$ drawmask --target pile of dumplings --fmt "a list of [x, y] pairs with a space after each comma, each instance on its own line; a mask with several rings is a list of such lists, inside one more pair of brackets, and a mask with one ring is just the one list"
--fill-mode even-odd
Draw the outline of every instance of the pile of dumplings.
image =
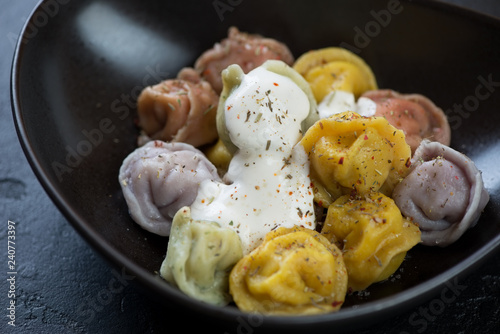
[[224, 306], [233, 303], [242, 311], [273, 315], [303, 315], [333, 312], [340, 309], [347, 295], [389, 278], [400, 266], [408, 252], [417, 245], [446, 247], [456, 241], [477, 222], [489, 199], [480, 171], [468, 157], [450, 147], [451, 132], [446, 116], [430, 99], [418, 94], [404, 94], [388, 89], [379, 89], [373, 71], [360, 57], [345, 49], [332, 47], [309, 51], [295, 59], [286, 45], [270, 38], [241, 32], [232, 26], [227, 37], [202, 54], [193, 66], [181, 70], [176, 77], [144, 89], [138, 100], [139, 135], [138, 148], [125, 158], [119, 172], [119, 181], [132, 218], [139, 226], [152, 233], [168, 237], [168, 248], [159, 272], [163, 279], [193, 298], [211, 304]]

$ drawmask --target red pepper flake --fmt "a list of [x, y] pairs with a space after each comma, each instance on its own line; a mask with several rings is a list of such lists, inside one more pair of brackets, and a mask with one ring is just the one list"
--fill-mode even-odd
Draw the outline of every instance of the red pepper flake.
[[[344, 303], [341, 301], [335, 301], [331, 303], [332, 307], [336, 307], [341, 305]], [[351, 288], [350, 288], [351, 290], [353, 289]]]
[[275, 82], [274, 84], [273, 82], [274, 86], [279, 86], [279, 84]]
[[456, 174], [455, 176], [455, 179], [458, 180], [459, 180], [459, 178]]
[[341, 157], [339, 160], [338, 164], [342, 165], [344, 161], [344, 157]]
[[323, 130], [323, 126], [322, 122], [319, 122], [319, 125], [322, 130]]
[[232, 107], [232, 105], [229, 105], [227, 108], [228, 112]]
[[368, 140], [368, 137], [365, 133], [364, 140]]

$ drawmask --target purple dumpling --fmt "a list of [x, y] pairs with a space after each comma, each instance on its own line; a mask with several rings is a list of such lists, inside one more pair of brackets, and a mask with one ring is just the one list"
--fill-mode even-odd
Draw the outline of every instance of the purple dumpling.
[[422, 233], [422, 244], [430, 246], [437, 245], [443, 247], [452, 243], [462, 236], [465, 231], [475, 225], [489, 200], [489, 195], [484, 186], [481, 173], [470, 159], [463, 154], [441, 143], [423, 140], [413, 156], [410, 172], [394, 189], [393, 198], [403, 215], [419, 225]]
[[201, 151], [189, 144], [177, 142], [168, 143], [156, 140], [148, 143], [132, 152], [123, 161], [119, 174], [119, 180], [130, 214], [134, 221], [147, 231], [163, 236], [169, 236], [173, 217], [180, 208], [191, 205], [197, 195], [200, 182], [208, 179], [221, 181], [216, 168]]

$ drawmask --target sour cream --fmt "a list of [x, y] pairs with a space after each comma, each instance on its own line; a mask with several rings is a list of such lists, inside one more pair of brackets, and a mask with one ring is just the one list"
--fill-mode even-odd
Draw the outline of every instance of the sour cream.
[[376, 103], [370, 99], [361, 96], [356, 102], [354, 95], [350, 92], [339, 90], [335, 90], [325, 96], [318, 106], [319, 117], [323, 119], [342, 112], [351, 111], [356, 112], [362, 116], [369, 117], [374, 116], [376, 109]]
[[280, 226], [291, 227], [298, 225], [315, 229], [315, 218], [313, 204], [313, 192], [309, 175], [309, 161], [303, 147], [297, 144], [302, 137], [301, 123], [308, 115], [310, 107], [307, 95], [289, 78], [260, 67], [244, 75], [239, 86], [233, 90], [224, 105], [226, 126], [231, 140], [239, 149], [231, 161], [225, 179], [229, 184], [208, 180], [201, 183], [197, 197], [191, 207], [192, 219], [214, 221], [225, 227], [234, 229], [240, 237], [246, 255], [260, 244], [268, 232]]

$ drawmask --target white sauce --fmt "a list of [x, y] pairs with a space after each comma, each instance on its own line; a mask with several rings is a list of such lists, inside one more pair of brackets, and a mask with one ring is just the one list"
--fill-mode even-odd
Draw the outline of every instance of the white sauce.
[[369, 117], [371, 117], [375, 115], [376, 110], [377, 106], [375, 102], [372, 100], [368, 98], [364, 97], [360, 97], [357, 102], [357, 107], [356, 112], [362, 116]]
[[361, 96], [356, 103], [355, 98], [352, 93], [340, 90], [336, 90], [325, 96], [318, 106], [318, 112], [321, 119], [330, 117], [341, 112], [350, 111], [356, 112], [362, 116], [369, 117], [374, 116], [376, 109], [376, 103], [370, 99]]
[[309, 114], [309, 102], [305, 93], [289, 78], [259, 67], [244, 76], [240, 85], [232, 92], [225, 103], [226, 124], [231, 140], [239, 149], [232, 159], [225, 179], [232, 183], [228, 185], [218, 182], [207, 180], [201, 183], [197, 197], [191, 207], [192, 219], [218, 222], [222, 226], [234, 229], [240, 235], [245, 255], [257, 247], [268, 232], [280, 226], [289, 227], [299, 225], [315, 229], [315, 218], [313, 204], [313, 193], [310, 183], [308, 158], [302, 146], [296, 145], [301, 138], [301, 123]]

